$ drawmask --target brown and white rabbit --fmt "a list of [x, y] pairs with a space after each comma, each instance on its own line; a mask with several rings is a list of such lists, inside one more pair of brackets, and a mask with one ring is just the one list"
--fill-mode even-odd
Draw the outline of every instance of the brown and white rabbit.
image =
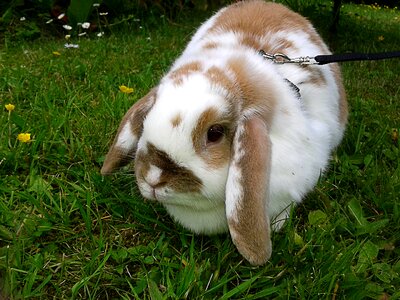
[[[257, 0], [240, 2], [222, 9], [200, 27], [184, 51], [158, 85], [131, 107], [124, 117], [101, 170], [102, 174], [108, 174], [134, 160], [138, 187], [145, 198], [161, 202], [174, 219], [193, 232], [205, 234], [221, 233], [228, 230], [237, 249], [251, 264], [258, 265], [265, 263], [271, 255], [270, 226], [278, 230], [287, 218], [291, 207], [298, 202], [312, 189], [327, 166], [331, 152], [341, 141], [347, 119], [347, 106], [339, 68], [336, 64], [320, 66], [280, 65], [264, 59], [259, 53], [261, 49], [268, 53], [283, 53], [291, 57], [330, 54], [329, 50], [311, 24], [304, 18], [281, 5]], [[299, 88], [301, 96], [294, 86]]]

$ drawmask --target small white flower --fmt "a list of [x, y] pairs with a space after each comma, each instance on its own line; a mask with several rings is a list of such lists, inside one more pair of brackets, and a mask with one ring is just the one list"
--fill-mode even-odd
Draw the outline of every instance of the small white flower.
[[90, 23], [88, 22], [84, 22], [81, 26], [83, 27], [81, 28], [88, 29], [90, 27]]
[[149, 41], [151, 40], [151, 37], [149, 37], [145, 38]]
[[53, 19], [48, 19], [50, 20], [46, 21], [46, 24], [49, 24], [53, 22]]
[[71, 38], [71, 35], [65, 35], [65, 39], [67, 40]]
[[72, 30], [72, 27], [69, 25], [63, 25], [63, 28], [67, 30]]
[[66, 13], [62, 13], [56, 18], [60, 20], [63, 18], [64, 18], [65, 14]]
[[25, 17], [21, 17], [20, 20], [21, 21], [25, 21], [27, 19]]
[[100, 16], [104, 16], [108, 15], [108, 12], [100, 12], [99, 14]]
[[95, 3], [94, 2], [93, 7], [99, 7], [101, 5], [99, 3]]
[[98, 37], [102, 37], [104, 34], [104, 32], [100, 32], [97, 34]]
[[80, 47], [78, 46], [80, 45], [76, 44], [67, 43], [63, 46], [66, 48], [75, 48], [75, 49]]
[[88, 33], [85, 32], [80, 33], [78, 35], [79, 37], [82, 36], [86, 35]]

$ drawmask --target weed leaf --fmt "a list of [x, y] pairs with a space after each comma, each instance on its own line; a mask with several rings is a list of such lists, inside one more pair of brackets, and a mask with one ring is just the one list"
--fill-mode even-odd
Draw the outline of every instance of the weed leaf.
[[357, 228], [357, 235], [367, 234], [371, 234], [376, 232], [384, 227], [389, 223], [389, 219], [382, 219], [384, 220], [379, 220], [371, 223], [369, 222], [366, 224]]
[[367, 241], [362, 247], [359, 253], [358, 261], [356, 267], [356, 273], [360, 273], [364, 272], [371, 266], [373, 262], [377, 257], [379, 249], [379, 247], [370, 241]]
[[319, 210], [314, 210], [316, 211], [311, 211], [308, 215], [308, 220], [311, 226], [312, 225], [319, 225], [323, 223], [327, 220], [327, 216], [323, 211]]
[[163, 298], [162, 294], [158, 288], [157, 284], [152, 280], [150, 278], [148, 281], [148, 287], [150, 295], [151, 300], [162, 300]]
[[49, 183], [40, 176], [36, 175], [30, 177], [30, 186], [28, 189], [29, 192], [34, 192], [38, 194], [47, 193], [51, 190], [51, 187]]
[[350, 211], [356, 220], [359, 225], [365, 226], [367, 223], [367, 222], [363, 215], [362, 208], [359, 201], [355, 198], [354, 198], [349, 202], [348, 207], [349, 211]]
[[387, 283], [391, 283], [392, 280], [395, 275], [396, 277], [396, 273], [392, 270], [391, 266], [386, 263], [377, 263], [372, 266], [372, 269], [375, 276], [383, 282]]

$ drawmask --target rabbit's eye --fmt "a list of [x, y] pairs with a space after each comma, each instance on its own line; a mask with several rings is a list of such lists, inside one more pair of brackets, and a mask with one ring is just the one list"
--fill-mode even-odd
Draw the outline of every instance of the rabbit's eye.
[[220, 141], [222, 138], [224, 134], [225, 130], [223, 126], [219, 124], [214, 124], [216, 125], [212, 125], [208, 130], [207, 135], [207, 142], [211, 143], [215, 143]]

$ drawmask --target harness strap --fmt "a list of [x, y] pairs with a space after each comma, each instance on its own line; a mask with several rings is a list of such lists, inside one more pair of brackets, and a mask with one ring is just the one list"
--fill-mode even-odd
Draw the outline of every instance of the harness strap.
[[301, 100], [301, 97], [300, 88], [288, 79], [286, 78], [283, 79], [289, 84], [290, 88], [294, 91], [297, 96], [298, 99]]

